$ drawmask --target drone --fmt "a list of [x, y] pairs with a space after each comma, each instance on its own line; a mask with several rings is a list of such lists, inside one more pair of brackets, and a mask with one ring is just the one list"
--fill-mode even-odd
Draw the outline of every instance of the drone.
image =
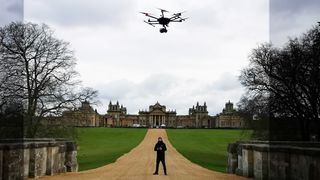
[[[143, 21], [146, 23], [154, 27], [158, 24], [163, 26], [164, 27], [160, 28], [160, 33], [167, 33], [167, 28], [170, 22], [182, 22], [189, 18], [182, 18], [181, 16], [183, 12], [175, 13], [170, 17], [165, 17], [164, 14], [165, 12], [169, 12], [169, 11], [162, 9], [158, 8], [161, 12], [161, 14], [159, 18], [158, 18], [154, 16], [149, 13], [143, 12], [139, 12], [141, 13], [150, 18], [146, 21]], [[153, 19], [150, 19], [151, 18]]]

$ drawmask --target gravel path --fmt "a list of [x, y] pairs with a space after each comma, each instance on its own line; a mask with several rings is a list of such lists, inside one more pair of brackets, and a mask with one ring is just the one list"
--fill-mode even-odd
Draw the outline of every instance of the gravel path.
[[[143, 141], [128, 153], [123, 155], [115, 162], [99, 168], [75, 173], [68, 173], [56, 176], [49, 176], [43, 177], [40, 179], [57, 180], [61, 179], [66, 180], [100, 180], [123, 179], [133, 179], [142, 180], [159, 179], [186, 180], [190, 179], [197, 180], [208, 179], [212, 180], [227, 179], [246, 179], [242, 177], [213, 171], [211, 171], [191, 162], [180, 154], [172, 145], [169, 141], [165, 130], [161, 129], [149, 129]], [[168, 150], [166, 151], [167, 177], [163, 173], [162, 164], [160, 164], [159, 175], [153, 175], [155, 168], [155, 162], [156, 154], [153, 150], [155, 144], [159, 136], [161, 136], [166, 144]]]

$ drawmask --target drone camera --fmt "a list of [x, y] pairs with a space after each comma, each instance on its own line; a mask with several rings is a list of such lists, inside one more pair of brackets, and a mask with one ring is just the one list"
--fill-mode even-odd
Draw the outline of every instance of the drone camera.
[[165, 28], [161, 28], [160, 31], [160, 33], [167, 33], [167, 29]]

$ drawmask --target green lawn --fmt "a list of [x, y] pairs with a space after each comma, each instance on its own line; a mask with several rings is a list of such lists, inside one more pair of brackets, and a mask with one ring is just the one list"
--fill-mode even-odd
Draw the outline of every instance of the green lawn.
[[142, 129], [120, 128], [78, 128], [78, 139], [77, 141], [79, 150], [78, 151], [78, 157], [79, 169], [80, 171], [94, 168], [102, 166], [113, 162], [122, 155], [128, 152], [142, 141], [148, 129]]
[[187, 158], [191, 161], [209, 169], [222, 172], [226, 172], [227, 158], [227, 144], [239, 140], [249, 139], [251, 131], [235, 130], [201, 129], [168, 129], [167, 132], [170, 141], [177, 150]]

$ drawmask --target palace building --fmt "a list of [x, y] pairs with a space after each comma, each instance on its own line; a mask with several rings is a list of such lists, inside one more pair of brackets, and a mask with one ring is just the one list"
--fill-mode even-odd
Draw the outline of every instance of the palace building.
[[197, 104], [191, 108], [190, 107], [188, 115], [177, 115], [176, 110], [167, 110], [165, 105], [161, 105], [158, 101], [154, 105], [150, 105], [148, 110], [140, 110], [137, 115], [127, 114], [127, 109], [121, 105], [120, 106], [118, 101], [114, 104], [110, 101], [108, 108], [107, 114], [104, 116], [106, 120], [106, 127], [131, 127], [135, 124], [141, 125], [143, 127], [148, 127], [152, 128], [157, 127], [180, 128], [245, 128], [245, 121], [243, 117], [234, 109], [233, 105], [230, 101], [225, 104], [225, 108], [220, 113], [215, 116], [210, 116], [207, 110], [207, 106], [205, 102], [201, 106], [197, 101]]
[[148, 110], [140, 110], [137, 115], [133, 115], [127, 114], [127, 111], [125, 107], [119, 105], [119, 102], [113, 105], [110, 101], [108, 108], [107, 115], [105, 116], [106, 120], [106, 127], [130, 127], [135, 124], [139, 124], [143, 127], [148, 127], [152, 128], [157, 127], [170, 127], [174, 128], [179, 127], [206, 128], [210, 128], [212, 122], [212, 117], [208, 115], [206, 103], [205, 102], [203, 106], [198, 104], [189, 109], [189, 115], [177, 115], [176, 110], [167, 110], [165, 105], [161, 105], [158, 101], [155, 105], [150, 105]]
[[58, 123], [62, 123], [79, 127], [139, 127], [156, 128], [160, 127], [165, 128], [244, 128], [245, 126], [244, 120], [233, 107], [233, 105], [230, 101], [226, 103], [225, 107], [221, 113], [214, 116], [209, 115], [205, 101], [202, 106], [198, 102], [190, 108], [187, 115], [178, 115], [175, 110], [168, 110], [165, 105], [161, 105], [158, 101], [154, 105], [150, 105], [147, 110], [141, 110], [136, 114], [127, 114], [127, 108], [122, 105], [120, 105], [118, 101], [114, 104], [110, 101], [106, 114], [102, 115], [100, 114], [90, 106], [89, 102], [83, 102], [81, 107], [73, 111], [65, 111], [61, 117], [49, 118], [47, 123], [55, 124]]

